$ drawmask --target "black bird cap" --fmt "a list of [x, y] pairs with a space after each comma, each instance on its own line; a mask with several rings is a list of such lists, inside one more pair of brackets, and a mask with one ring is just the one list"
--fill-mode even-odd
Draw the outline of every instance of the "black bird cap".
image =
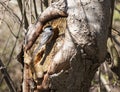
[[50, 25], [45, 26], [43, 29], [48, 28], [52, 27], [51, 28], [53, 29], [54, 28]]

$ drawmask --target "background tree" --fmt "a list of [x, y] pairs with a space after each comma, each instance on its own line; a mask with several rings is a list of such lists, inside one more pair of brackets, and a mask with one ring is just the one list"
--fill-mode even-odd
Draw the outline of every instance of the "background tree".
[[[67, 1], [67, 3], [63, 2], [62, 5], [60, 2], [51, 5], [51, 1], [47, 2], [47, 0], [41, 2], [32, 0], [25, 0], [27, 1], [18, 0], [17, 4], [15, 1], [10, 0], [12, 1], [2, 1], [0, 2], [1, 6], [1, 9], [4, 13], [0, 15], [2, 16], [1, 21], [3, 22], [1, 27], [3, 27], [2, 30], [4, 30], [4, 26], [7, 25], [9, 29], [13, 29], [9, 31], [15, 39], [13, 39], [13, 43], [15, 40], [15, 44], [13, 48], [9, 58], [5, 60], [3, 58], [7, 56], [7, 54], [3, 54], [6, 52], [3, 52], [2, 57], [1, 55], [2, 60], [4, 61], [8, 61], [9, 62], [14, 60], [16, 60], [11, 58], [12, 56], [16, 56], [16, 54], [13, 55], [13, 52], [19, 53], [17, 52], [21, 42], [21, 45], [23, 42], [23, 38], [21, 40], [21, 36], [23, 37], [29, 24], [30, 26], [29, 29], [34, 28], [35, 30], [34, 25], [30, 25], [31, 24], [37, 21], [37, 23], [36, 24], [42, 21], [42, 23], [44, 24], [35, 26], [41, 29], [44, 25], [51, 24], [54, 28], [56, 35], [52, 40], [50, 44], [47, 44], [47, 46], [45, 50], [43, 47], [42, 51], [39, 51], [38, 51], [37, 55], [34, 60], [35, 62], [35, 67], [38, 74], [44, 74], [39, 76], [40, 79], [43, 78], [50, 77], [50, 83], [51, 85], [49, 90], [46, 91], [48, 91], [52, 90], [59, 91], [65, 91], [63, 90], [72, 91], [79, 91], [88, 92], [88, 88], [89, 88], [94, 75], [97, 70], [97, 69], [104, 60], [102, 60], [104, 56], [105, 57], [104, 53], [106, 53], [106, 45], [105, 45], [107, 40], [108, 24], [110, 24], [110, 15], [113, 15], [110, 11], [111, 5], [110, 7], [110, 2], [109, 0], [99, 1], [75, 1]], [[99, 72], [96, 73], [96, 77], [92, 84], [93, 88], [96, 84], [98, 87], [99, 83], [100, 85], [101, 86], [93, 90], [98, 90], [100, 88], [101, 92], [102, 91], [106, 89], [108, 91], [113, 90], [113, 84], [118, 84], [117, 83], [116, 78], [109, 75], [114, 75], [111, 71], [111, 70], [108, 65], [110, 65], [106, 62], [101, 66], [103, 70], [99, 69]], [[111, 58], [111, 61], [118, 61], [119, 57], [118, 54], [114, 54], [116, 53], [113, 42], [112, 45], [108, 45], [108, 47], [113, 47], [113, 49], [110, 48], [109, 51]], [[50, 84], [44, 84], [47, 82], [42, 79], [42, 80], [39, 80], [38, 88], [36, 89], [49, 89], [46, 87]], [[29, 57], [33, 56], [32, 55], [32, 50], [34, 50], [37, 45], [37, 41], [29, 51], [28, 49], [26, 55], [25, 53], [25, 58], [29, 61]], [[44, 63], [40, 66], [40, 59], [42, 60], [44, 58], [41, 54], [41, 52], [45, 53], [46, 57]], [[19, 13], [13, 12], [13, 8], [15, 12], [15, 6], [11, 6], [13, 3], [17, 8], [19, 4], [20, 11]], [[36, 77], [31, 76], [27, 76], [32, 80], [28, 81], [28, 85], [32, 82], [33, 84], [33, 78], [36, 82]], [[59, 66], [62, 66], [57, 68], [52, 67], [57, 63], [53, 63], [56, 62], [60, 62]], [[120, 64], [113, 65], [115, 64], [116, 63], [111, 63], [113, 64], [112, 69], [116, 70], [115, 66]], [[115, 34], [113, 35], [118, 35], [119, 32], [115, 30], [116, 31], [111, 31]], [[60, 57], [59, 60], [57, 60], [60, 55], [60, 53], [64, 54], [66, 54]], [[41, 13], [46, 7], [47, 7], [49, 8], [42, 13], [42, 14]], [[18, 34], [14, 34], [16, 33], [12, 30], [18, 30]], [[10, 14], [10, 15], [13, 20], [10, 20], [9, 16], [9, 15], [6, 14]], [[11, 71], [15, 71], [15, 69], [11, 67]], [[110, 76], [107, 80], [104, 76]], [[75, 6], [75, 8], [65, 8], [68, 7], [73, 7], [71, 6]], [[20, 42], [17, 46], [16, 48], [16, 41], [17, 42]], [[44, 15], [48, 16], [48, 19], [42, 17], [46, 16]], [[55, 11], [55, 7], [59, 10], [60, 11]], [[60, 18], [67, 15], [68, 17], [64, 18]], [[53, 11], [49, 11], [50, 7], [51, 9], [52, 7]], [[110, 57], [107, 57], [107, 62], [109, 59], [110, 61]], [[44, 71], [45, 72], [41, 71], [41, 66]], [[49, 12], [51, 12], [53, 13], [49, 15]], [[13, 81], [15, 82], [14, 78], [12, 77]], [[14, 63], [18, 64], [18, 62], [13, 62]], [[19, 11], [18, 7], [16, 11]], [[115, 16], [114, 19], [118, 19]], [[60, 43], [60, 46], [56, 45]], [[116, 81], [114, 82], [110, 82], [114, 80]], [[119, 10], [117, 6], [117, 9], [115, 10]], [[41, 16], [37, 18], [40, 14]], [[6, 21], [4, 23], [4, 20], [8, 20]], [[16, 24], [17, 26], [12, 26]], [[26, 45], [26, 49], [27, 47], [29, 45]], [[14, 52], [15, 46], [16, 50]], [[51, 61], [51, 56], [53, 58]], [[49, 67], [49, 63], [51, 63], [51, 64]], [[54, 71], [50, 70], [52, 68]], [[116, 85], [115, 88], [118, 89]], [[20, 31], [20, 30], [24, 30], [25, 31]], [[110, 40], [109, 44], [112, 41]], [[117, 75], [118, 73], [117, 72], [115, 71]], [[111, 84], [112, 85], [107, 85], [107, 84]], [[49, 5], [50, 5], [52, 6], [48, 7]], [[55, 16], [57, 16], [57, 20], [56, 18]], [[48, 21], [49, 19], [49, 23], [47, 23]], [[30, 42], [28, 39], [28, 43]], [[56, 75], [53, 73], [57, 73]], [[21, 82], [17, 82], [18, 84]], [[92, 87], [91, 91], [93, 91]], [[111, 92], [115, 92], [117, 91], [113, 91]], [[52, 15], [57, 14], [54, 16]], [[67, 47], [68, 45], [69, 49]], [[42, 58], [39, 57], [42, 56]], [[54, 58], [57, 57], [57, 59]], [[10, 64], [12, 65], [12, 62]], [[19, 87], [19, 85], [16, 86]], [[98, 3], [101, 2], [103, 3]], [[2, 15], [4, 14], [5, 16]], [[18, 29], [19, 26], [19, 31]], [[8, 46], [7, 44], [6, 47]], [[30, 70], [32, 69], [27, 69]], [[60, 71], [63, 70], [65, 71]], [[102, 81], [97, 81], [100, 80]], [[30, 87], [32, 86], [27, 86]]]

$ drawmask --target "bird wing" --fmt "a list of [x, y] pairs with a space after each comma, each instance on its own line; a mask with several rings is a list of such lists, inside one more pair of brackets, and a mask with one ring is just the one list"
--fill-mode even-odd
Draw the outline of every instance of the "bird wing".
[[41, 35], [39, 44], [37, 48], [35, 49], [34, 53], [36, 53], [39, 49], [40, 51], [41, 47], [50, 41], [52, 37], [53, 33], [49, 32], [43, 32]]

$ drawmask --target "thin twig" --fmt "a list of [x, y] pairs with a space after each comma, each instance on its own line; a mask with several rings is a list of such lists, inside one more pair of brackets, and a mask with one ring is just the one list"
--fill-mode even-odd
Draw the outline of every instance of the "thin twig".
[[[19, 38], [15, 38], [17, 39], [16, 40], [12, 49], [12, 51], [10, 55], [9, 59], [6, 65], [6, 68], [8, 66], [11, 61], [13, 53], [17, 43], [18, 39]], [[22, 25], [21, 23], [19, 30], [17, 34], [17, 37], [18, 37], [19, 37], [20, 32]]]
[[[10, 37], [10, 34], [9, 36], [4, 47], [2, 52], [1, 57], [3, 56], [5, 50], [6, 50]], [[0, 80], [0, 84], [2, 84], [4, 76], [3, 74]]]
[[2, 73], [4, 76], [6, 82], [11, 92], [17, 92], [13, 83], [13, 82], [10, 77], [3, 63], [2, 62], [1, 58], [0, 61], [0, 66], [1, 68], [0, 69]]
[[43, 5], [42, 0], [40, 2], [41, 14], [43, 11]]
[[111, 88], [112, 89], [110, 85], [105, 85], [108, 84], [109, 84], [107, 80], [105, 78], [103, 74], [101, 73], [100, 77], [101, 81], [105, 88], [106, 88], [107, 92], [111, 92]]
[[120, 13], [120, 10], [116, 7], [115, 6], [115, 10]]
[[4, 20], [3, 21], [5, 22], [9, 29], [12, 35], [16, 38], [18, 38], [13, 32], [9, 24]]
[[116, 30], [118, 29], [112, 28], [116, 33], [117, 31], [117, 33], [120, 37], [120, 31]]
[[29, 8], [30, 12], [30, 24], [32, 24], [32, 0], [30, 0]]
[[22, 11], [23, 7], [22, 4], [22, 0], [17, 0], [19, 8], [21, 12], [21, 16], [22, 14], [22, 13], [23, 9]]
[[111, 18], [110, 22], [109, 33], [109, 37], [111, 37], [112, 29], [113, 17], [115, 4], [115, 0], [111, 0], [111, 16], [110, 20]]
[[4, 76], [3, 74], [0, 80], [0, 86], [2, 84], [4, 77]]
[[23, 24], [25, 25], [25, 29], [27, 29], [29, 24], [28, 21], [26, 14], [25, 7], [25, 1], [23, 0], [23, 4], [22, 5], [22, 0], [17, 0], [19, 7], [21, 12], [22, 18], [24, 21], [23, 20], [24, 23]]
[[101, 67], [100, 65], [98, 75], [99, 79], [99, 83], [100, 89], [99, 88], [100, 92], [102, 87], [100, 76], [101, 76]]
[[20, 18], [16, 15], [10, 7], [6, 6], [6, 4], [4, 2], [0, 1], [0, 4], [10, 13], [13, 18], [13, 19], [17, 19], [14, 21], [17, 21], [20, 25], [21, 23]]
[[35, 0], [33, 0], [34, 7], [36, 19], [38, 18], [38, 16], [36, 4]]
[[42, 0], [42, 2], [44, 5], [46, 9], [49, 5], [49, 2], [48, 4], [49, 0], [43, 0], [45, 1]]
[[25, 7], [26, 9], [25, 5], [25, 1], [23, 0], [23, 12], [22, 10], [23, 14], [22, 16], [24, 23], [25, 27], [24, 25], [25, 29], [27, 29], [29, 25], [28, 20], [26, 14], [26, 12]]

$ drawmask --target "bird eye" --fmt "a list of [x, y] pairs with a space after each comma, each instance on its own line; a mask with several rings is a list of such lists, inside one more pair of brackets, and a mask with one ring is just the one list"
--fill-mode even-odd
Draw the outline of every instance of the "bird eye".
[[52, 30], [52, 28], [49, 29]]
[[50, 26], [46, 26], [48, 27], [45, 27], [43, 31], [48, 31], [48, 30], [52, 31], [54, 29]]

